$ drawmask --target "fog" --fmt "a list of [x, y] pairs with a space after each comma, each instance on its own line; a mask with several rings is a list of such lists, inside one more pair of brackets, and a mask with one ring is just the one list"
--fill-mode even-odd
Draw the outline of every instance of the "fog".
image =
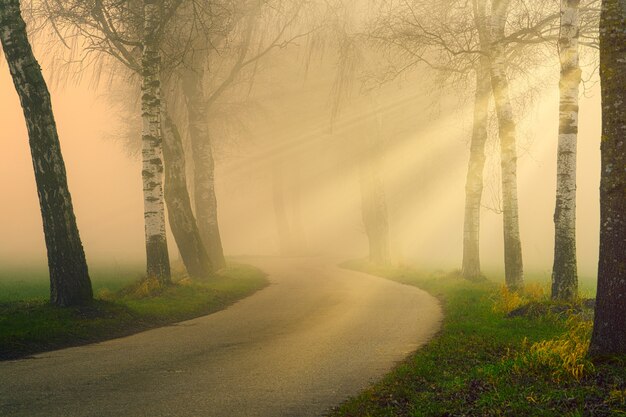
[[[280, 58], [281, 51], [250, 86], [247, 109], [235, 110], [235, 127], [215, 136], [216, 188], [223, 245], [227, 255], [278, 255], [280, 249], [273, 195], [272, 170], [281, 165], [286, 186], [286, 211], [294, 210], [293, 190], [299, 190], [302, 231], [308, 255], [332, 256], [341, 259], [366, 256], [368, 245], [361, 217], [358, 169], [350, 150], [368, 128], [361, 123], [375, 106], [385, 142], [382, 167], [390, 220], [391, 251], [394, 261], [429, 269], [453, 269], [461, 267], [464, 191], [471, 127], [472, 100], [439, 85], [421, 68], [375, 90], [372, 105], [359, 98], [345, 104], [332, 124], [329, 120], [332, 103], [332, 65], [314, 65], [307, 71]], [[49, 83], [79, 229], [90, 265], [145, 263], [143, 211], [140, 156], [130, 151], [124, 132], [141, 129], [139, 118], [135, 127], [126, 126], [109, 94], [113, 84], [91, 82], [88, 74], [78, 83]], [[516, 116], [519, 122], [519, 196], [521, 236], [525, 271], [549, 275], [552, 266], [554, 237], [553, 223], [558, 119], [558, 66], [552, 65], [539, 94]], [[4, 266], [45, 265], [45, 247], [26, 130], [20, 104], [5, 64], [0, 70], [0, 137], [4, 150], [0, 155], [0, 194], [4, 196], [0, 211], [0, 258]], [[590, 82], [581, 100], [577, 182], [577, 244], [580, 278], [589, 280], [596, 274], [599, 223], [599, 157], [600, 117], [599, 88]], [[502, 216], [492, 209], [498, 200], [498, 146], [492, 139], [489, 149], [481, 223], [481, 256], [484, 271], [503, 270]], [[35, 46], [46, 79], [54, 80], [43, 50]], [[179, 257], [173, 237], [167, 232], [171, 259]]]

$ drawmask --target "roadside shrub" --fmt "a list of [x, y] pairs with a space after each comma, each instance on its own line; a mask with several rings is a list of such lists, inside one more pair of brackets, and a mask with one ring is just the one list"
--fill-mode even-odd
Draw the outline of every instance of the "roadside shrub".
[[546, 291], [546, 287], [537, 282], [532, 282], [534, 283], [529, 283], [524, 286], [523, 292], [524, 298], [528, 301], [538, 301], [545, 300], [547, 297]]
[[510, 290], [505, 284], [500, 287], [499, 293], [495, 297], [493, 307], [494, 312], [507, 314], [522, 305], [524, 301], [518, 292]]
[[593, 364], [586, 358], [592, 327], [592, 321], [584, 320], [577, 316], [572, 316], [566, 321], [567, 332], [555, 338], [534, 343], [530, 345], [525, 341], [523, 350], [519, 357], [523, 365], [532, 371], [541, 368], [549, 368], [552, 372], [552, 377], [555, 382], [559, 382], [565, 379], [572, 379], [579, 381], [587, 374], [593, 371]]
[[497, 294], [495, 294], [492, 300], [493, 302], [493, 312], [500, 313], [507, 315], [513, 311], [523, 306], [547, 301], [546, 291], [542, 285], [538, 283], [530, 283], [525, 286], [523, 290], [519, 291], [512, 291], [505, 285], [501, 286]]
[[143, 298], [152, 297], [161, 294], [165, 287], [160, 283], [158, 279], [153, 277], [147, 277], [142, 279], [134, 284], [130, 285], [121, 291], [120, 294], [123, 296], [129, 296], [132, 298]]

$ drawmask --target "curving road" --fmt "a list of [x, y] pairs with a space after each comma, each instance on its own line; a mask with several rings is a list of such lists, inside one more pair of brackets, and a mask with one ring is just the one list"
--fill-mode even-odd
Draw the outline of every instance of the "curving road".
[[0, 416], [176, 416], [245, 417], [318, 416], [347, 397], [358, 393], [430, 338], [438, 330], [442, 314], [438, 302], [424, 291], [365, 274], [341, 269], [324, 260], [261, 258], [248, 261], [268, 273], [272, 285], [218, 313], [127, 337], [96, 344], [40, 354], [34, 358], [0, 363]]

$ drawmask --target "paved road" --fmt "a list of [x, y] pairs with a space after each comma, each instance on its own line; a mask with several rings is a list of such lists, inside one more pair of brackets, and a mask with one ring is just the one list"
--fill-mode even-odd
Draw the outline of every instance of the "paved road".
[[292, 259], [262, 258], [248, 261], [269, 273], [270, 286], [218, 313], [173, 325], [106, 342], [40, 354], [34, 358], [0, 363], [0, 416], [176, 416], [245, 417], [318, 416], [347, 397], [357, 393], [391, 369], [393, 365], [430, 338], [438, 330], [441, 314], [437, 300], [421, 290], [365, 274], [344, 270], [318, 259]]

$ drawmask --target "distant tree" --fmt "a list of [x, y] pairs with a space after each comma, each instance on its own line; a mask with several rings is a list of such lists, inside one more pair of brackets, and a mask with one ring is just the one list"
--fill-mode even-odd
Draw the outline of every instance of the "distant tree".
[[600, 196], [600, 242], [598, 282], [594, 324], [590, 348], [591, 356], [626, 355], [626, 167], [626, 6], [625, 0], [603, 0], [600, 24], [600, 69], [602, 104], [601, 175]]
[[[390, 64], [384, 75], [384, 79], [391, 79], [417, 65], [437, 72], [443, 81], [457, 92], [469, 90], [468, 86], [473, 86], [474, 100], [473, 124], [465, 191], [462, 274], [470, 279], [480, 276], [479, 233], [483, 192], [488, 105], [492, 92], [492, 67], [498, 54], [500, 62], [495, 66], [500, 76], [495, 79], [501, 89], [511, 79], [532, 76], [535, 67], [553, 54], [553, 46], [559, 38], [559, 21], [558, 2], [510, 1], [473, 0], [469, 2], [454, 0], [431, 1], [402, 1], [386, 0], [383, 14], [378, 17], [370, 34], [388, 53]], [[504, 144], [502, 161], [507, 168], [502, 179], [507, 185], [501, 187], [506, 201], [505, 234], [508, 267], [507, 282], [514, 287], [520, 285], [515, 275], [521, 275], [521, 255], [516, 249], [515, 214], [515, 192], [510, 188], [515, 182], [512, 177], [516, 153], [511, 145], [515, 129], [507, 129]], [[592, 5], [598, 0], [587, 0], [581, 8], [580, 30], [581, 44], [595, 47], [595, 33], [596, 11]], [[498, 108], [509, 107], [512, 111], [500, 127], [515, 121], [512, 100], [501, 93]], [[469, 74], [474, 74], [475, 82], [468, 82]], [[501, 206], [496, 211], [504, 212]]]
[[560, 31], [558, 45], [561, 69], [559, 87], [560, 91], [557, 172], [556, 206], [554, 215], [555, 231], [555, 238], [554, 261], [552, 275], [552, 298], [560, 300], [572, 300], [577, 296], [578, 290], [577, 264], [576, 257], [576, 156], [578, 125], [578, 103], [579, 87], [581, 80], [581, 70], [579, 64], [579, 57], [578, 42], [580, 34], [580, 19], [579, 12], [580, 0], [561, 0]]
[[68, 306], [84, 304], [92, 301], [92, 288], [82, 244], [76, 222], [70, 193], [67, 185], [66, 172], [53, 113], [50, 95], [39, 65], [34, 56], [26, 32], [26, 25], [21, 15], [19, 0], [0, 0], [0, 38], [4, 52], [23, 110], [29, 136], [29, 140], [43, 223], [47, 251], [50, 276], [50, 298], [52, 303], [61, 306]]
[[[389, 219], [385, 189], [381, 172], [382, 156], [384, 152], [384, 147], [380, 137], [379, 129], [374, 128], [358, 138], [362, 143], [361, 149], [363, 149], [359, 164], [359, 181], [361, 193], [361, 212], [366, 234], [368, 238], [370, 262], [380, 265], [387, 265], [391, 263], [390, 239], [389, 230]], [[365, 125], [371, 127], [377, 120], [371, 120]]]
[[[251, 85], [263, 59], [269, 59], [271, 52], [289, 45], [317, 30], [318, 25], [314, 18], [304, 24], [298, 20], [303, 16], [303, 8], [309, 3], [304, 0], [297, 0], [293, 2], [272, 1], [268, 0], [243, 9], [233, 16], [230, 24], [222, 31], [208, 37], [214, 49], [201, 45], [195, 47], [195, 53], [190, 53], [182, 72], [182, 89], [188, 114], [188, 129], [194, 164], [194, 200], [199, 229], [214, 268], [219, 269], [226, 265], [220, 232], [218, 213], [218, 204], [215, 188], [215, 160], [214, 156], [215, 138], [211, 136], [210, 116], [224, 97], [232, 97], [237, 95], [236, 87], [239, 81], [248, 77]], [[216, 60], [221, 68], [211, 75], [208, 69], [208, 64]]]

